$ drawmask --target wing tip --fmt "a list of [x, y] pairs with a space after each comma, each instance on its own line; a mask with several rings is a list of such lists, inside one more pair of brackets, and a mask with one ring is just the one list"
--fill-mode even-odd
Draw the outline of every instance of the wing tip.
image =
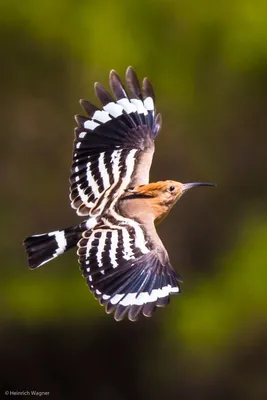
[[103, 107], [109, 103], [114, 101], [112, 97], [109, 93], [104, 87], [104, 86], [99, 83], [100, 82], [95, 82], [94, 84], [94, 88], [96, 96], [100, 101]]
[[134, 75], [132, 74], [136, 75], [136, 73], [134, 67], [133, 68], [130, 64], [126, 69], [126, 76], [130, 75]]
[[83, 109], [88, 115], [90, 117], [92, 117], [94, 113], [94, 112], [98, 110], [98, 108], [90, 102], [84, 99], [80, 99], [79, 102], [79, 103]]
[[118, 77], [119, 76], [115, 69], [111, 69], [109, 73], [109, 77], [112, 78], [110, 77], [117, 76]]
[[145, 100], [147, 97], [151, 97], [155, 103], [155, 95], [153, 87], [150, 81], [146, 76], [143, 80], [142, 84], [144, 96]]

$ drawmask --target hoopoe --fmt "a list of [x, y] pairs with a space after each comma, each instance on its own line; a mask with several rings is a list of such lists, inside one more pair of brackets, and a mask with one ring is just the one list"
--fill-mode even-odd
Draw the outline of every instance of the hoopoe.
[[213, 185], [209, 183], [182, 183], [170, 180], [149, 184], [149, 172], [154, 151], [154, 141], [161, 129], [161, 115], [155, 113], [155, 98], [153, 88], [146, 77], [141, 87], [133, 67], [129, 67], [126, 72], [127, 93], [117, 73], [113, 69], [110, 73], [110, 85], [113, 95], [112, 97], [99, 83], [95, 83], [95, 92], [102, 105], [101, 110], [86, 100], [79, 101], [89, 117], [75, 116], [78, 126], [75, 130], [73, 157], [70, 178], [70, 202], [78, 215], [85, 218], [81, 224], [52, 232], [28, 237], [24, 241], [30, 269], [34, 269], [46, 263], [76, 245], [80, 267], [90, 289], [109, 314], [114, 311], [114, 317], [117, 321], [121, 320], [127, 315], [130, 321], [136, 321], [140, 314], [150, 318], [155, 308], [167, 305], [171, 294], [180, 293], [179, 284], [182, 280], [170, 263], [168, 254], [155, 229], [155, 224], [160, 223], [180, 197], [188, 190], [196, 186]]

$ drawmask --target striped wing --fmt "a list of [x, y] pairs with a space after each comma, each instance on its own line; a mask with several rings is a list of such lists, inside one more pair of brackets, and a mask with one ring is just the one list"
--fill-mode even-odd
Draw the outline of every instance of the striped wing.
[[70, 194], [71, 206], [76, 209], [78, 215], [99, 215], [107, 205], [120, 195], [127, 187], [149, 183], [149, 172], [154, 150], [154, 140], [157, 135], [161, 125], [161, 118], [159, 114], [155, 119], [154, 98], [154, 93], [150, 82], [145, 78], [141, 89], [134, 70], [130, 67], [126, 70], [127, 94], [118, 75], [112, 70], [110, 74], [110, 85], [114, 98], [99, 84], [95, 84], [96, 94], [102, 104], [103, 108], [99, 109], [87, 101], [82, 100], [81, 103], [89, 117], [75, 116], [78, 126], [75, 131], [73, 158], [70, 180]]
[[[143, 227], [131, 219], [129, 224], [117, 225], [106, 224], [85, 232], [78, 244], [78, 253], [82, 271], [90, 289], [101, 304], [106, 306], [107, 313], [115, 312], [114, 316], [117, 321], [122, 320], [127, 313], [128, 318], [133, 321], [137, 320], [139, 315], [151, 316], [156, 307], [163, 306], [169, 303], [170, 294], [179, 292], [178, 280], [182, 281], [169, 263], [167, 256], [163, 262], [158, 250], [150, 244]], [[159, 251], [167, 254], [164, 248]]]

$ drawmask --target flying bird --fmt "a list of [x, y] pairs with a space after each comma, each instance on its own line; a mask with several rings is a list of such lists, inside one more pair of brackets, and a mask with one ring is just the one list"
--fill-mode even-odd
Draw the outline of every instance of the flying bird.
[[83, 220], [79, 225], [43, 234], [29, 236], [24, 242], [30, 268], [35, 269], [76, 246], [80, 267], [90, 289], [109, 314], [114, 312], [114, 319], [120, 322], [126, 315], [131, 322], [137, 320], [140, 314], [150, 317], [156, 308], [167, 305], [170, 299], [170, 295], [179, 293], [181, 278], [171, 265], [168, 254], [154, 226], [163, 220], [180, 197], [188, 190], [197, 186], [214, 185], [210, 183], [182, 183], [171, 180], [149, 183], [149, 173], [154, 151], [154, 142], [161, 128], [162, 119], [160, 114], [156, 114], [154, 92], [151, 84], [146, 77], [141, 86], [133, 67], [128, 67], [126, 74], [126, 91], [119, 76], [113, 69], [110, 73], [109, 80], [112, 96], [100, 83], [95, 83], [95, 93], [101, 104], [100, 108], [85, 100], [79, 101], [88, 116], [77, 115], [72, 164], [70, 176], [70, 196], [71, 206]]

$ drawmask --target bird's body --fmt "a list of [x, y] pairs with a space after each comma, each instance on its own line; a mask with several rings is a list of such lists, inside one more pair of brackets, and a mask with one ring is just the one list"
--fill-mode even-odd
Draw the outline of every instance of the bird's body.
[[154, 141], [161, 127], [161, 115], [155, 115], [153, 88], [145, 77], [141, 89], [134, 70], [130, 67], [126, 71], [127, 93], [115, 71], [110, 72], [110, 84], [114, 98], [99, 84], [95, 84], [95, 91], [104, 108], [100, 109], [83, 99], [81, 103], [89, 117], [76, 116], [77, 124], [70, 180], [70, 194], [71, 206], [76, 210], [77, 214], [86, 218], [80, 225], [73, 227], [27, 238], [24, 242], [28, 256], [30, 268], [36, 268], [77, 245], [79, 262], [90, 289], [109, 313], [115, 310], [115, 320], [121, 320], [126, 314], [131, 321], [135, 321], [141, 313], [149, 317], [156, 307], [166, 305], [169, 301], [170, 294], [179, 292], [178, 282], [182, 280], [175, 270], [171, 267], [168, 254], [156, 231], [155, 225], [161, 222], [184, 192], [194, 186], [207, 185], [202, 183], [184, 184], [171, 180], [149, 183], [149, 172], [154, 151]]

